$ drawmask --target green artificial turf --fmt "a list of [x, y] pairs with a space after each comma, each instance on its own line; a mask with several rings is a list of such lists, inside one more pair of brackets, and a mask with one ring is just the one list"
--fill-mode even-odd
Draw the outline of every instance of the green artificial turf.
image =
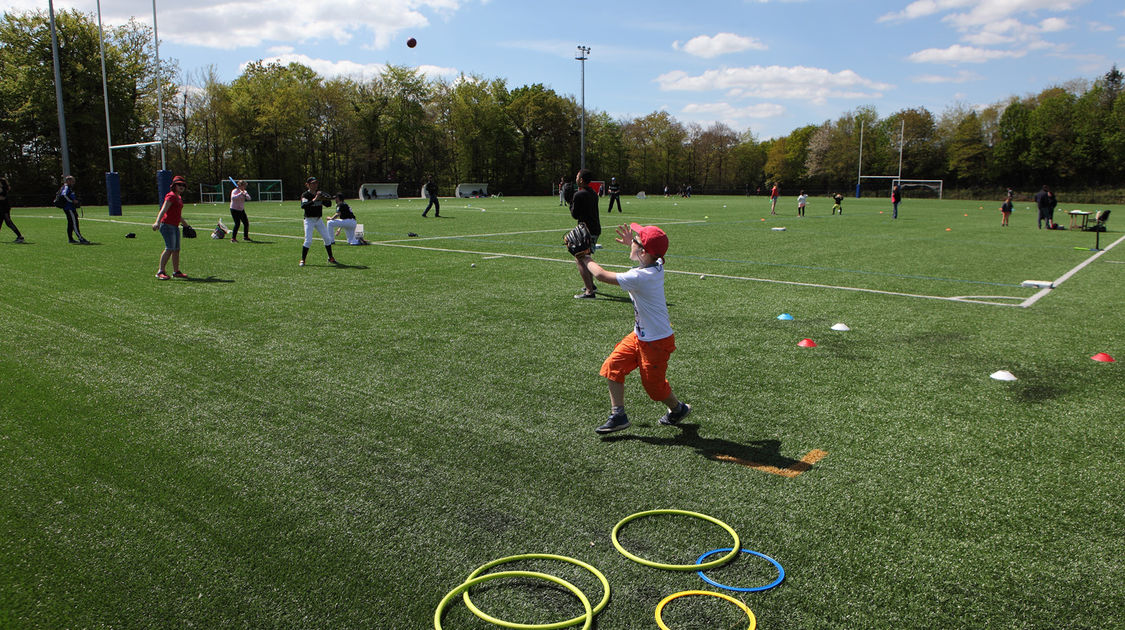
[[[17, 209], [13, 217], [29, 242], [18, 246], [0, 231], [0, 628], [150, 628], [183, 627], [431, 628], [436, 605], [479, 565], [513, 554], [550, 553], [581, 559], [605, 573], [613, 593], [595, 628], [651, 628], [656, 603], [677, 591], [711, 588], [691, 572], [667, 572], [635, 564], [615, 551], [609, 536], [616, 522], [640, 510], [679, 509], [709, 514], [736, 529], [744, 547], [769, 555], [785, 566], [786, 581], [765, 593], [732, 593], [754, 610], [760, 628], [1106, 628], [1125, 610], [1123, 403], [1121, 364], [1090, 361], [1098, 351], [1125, 359], [1125, 243], [1110, 249], [1033, 304], [1021, 280], [1056, 280], [1093, 255], [1094, 233], [1036, 230], [1034, 210], [1019, 204], [1008, 228], [1000, 228], [999, 202], [906, 200], [894, 222], [886, 200], [844, 200], [844, 216], [829, 217], [830, 199], [813, 199], [802, 220], [788, 197], [771, 217], [766, 197], [627, 198], [624, 213], [607, 217], [597, 261], [618, 272], [630, 263], [610, 227], [621, 220], [661, 225], [669, 234], [666, 291], [678, 346], [668, 369], [673, 388], [695, 411], [680, 429], [656, 424], [664, 409], [646, 398], [635, 374], [626, 382], [630, 430], [601, 439], [592, 432], [609, 411], [600, 363], [633, 323], [626, 292], [603, 285], [598, 300], [574, 300], [582, 283], [560, 240], [574, 222], [554, 198], [444, 200], [441, 219], [421, 218], [422, 200], [354, 202], [371, 247], [335, 246], [339, 266], [329, 265], [318, 238], [300, 269], [301, 226], [297, 202], [249, 204], [253, 243], [206, 238], [225, 207], [189, 204], [184, 215], [201, 233], [182, 247], [187, 281], [154, 279], [162, 239], [149, 228], [156, 208], [126, 208], [123, 218], [89, 207], [81, 229], [94, 246], [68, 245], [59, 210]], [[686, 563], [731, 541], [719, 527], [687, 517], [659, 516], [628, 523], [620, 538], [629, 551], [660, 562]], [[581, 614], [576, 597], [548, 582], [492, 581], [471, 595], [489, 614], [524, 623], [548, 623]], [[746, 627], [746, 616], [727, 601], [684, 597], [664, 609], [670, 627]], [[707, 574], [728, 585], [760, 585], [776, 577], [766, 561], [745, 556]], [[544, 571], [574, 582], [596, 603], [602, 587], [586, 570], [553, 560], [504, 564], [504, 569]], [[442, 619], [445, 628], [489, 628], [457, 600]], [[1099, 242], [1104, 249], [1123, 237], [1114, 215]], [[828, 453], [810, 467], [799, 462], [814, 449]], [[996, 370], [1010, 370], [1017, 382], [990, 380]]]

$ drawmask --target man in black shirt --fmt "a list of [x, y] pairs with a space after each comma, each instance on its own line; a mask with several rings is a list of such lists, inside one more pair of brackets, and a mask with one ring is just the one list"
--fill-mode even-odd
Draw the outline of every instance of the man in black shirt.
[[422, 214], [425, 218], [431, 207], [434, 207], [435, 217], [440, 217], [440, 205], [437, 194], [437, 188], [432, 179], [432, 177], [428, 177], [424, 189], [429, 202]]
[[318, 190], [319, 183], [315, 177], [309, 177], [306, 181], [307, 190], [301, 195], [301, 207], [304, 213], [304, 219], [305, 239], [303, 245], [303, 250], [299, 265], [303, 267], [312, 241], [314, 231], [319, 232], [324, 242], [328, 257], [328, 263], [337, 264], [332, 252], [333, 236], [323, 221], [323, 206], [330, 207], [332, 203], [331, 198], [323, 192]]
[[[598, 196], [590, 187], [590, 183], [593, 179], [593, 173], [588, 169], [581, 169], [576, 176], [576, 184], [578, 189], [574, 194], [570, 209], [572, 217], [579, 223], [585, 223], [588, 230], [594, 238], [592, 245], [596, 245], [597, 239], [601, 232], [600, 220], [598, 206]], [[581, 299], [595, 299], [596, 288], [593, 281], [593, 277], [584, 264], [575, 260], [584, 284], [584, 291], [574, 296]]]
[[620, 186], [614, 176], [609, 183], [607, 191], [610, 197], [609, 206], [607, 212], [611, 214], [614, 203], [616, 203], [620, 214], [622, 210], [620, 199]]

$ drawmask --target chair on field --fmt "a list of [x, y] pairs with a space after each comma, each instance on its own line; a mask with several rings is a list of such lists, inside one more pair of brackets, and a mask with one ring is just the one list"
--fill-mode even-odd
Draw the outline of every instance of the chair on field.
[[1102, 232], [1106, 231], [1106, 222], [1111, 212], [1110, 210], [1101, 210], [1095, 214], [1093, 223], [1084, 228], [1085, 231], [1091, 231]]

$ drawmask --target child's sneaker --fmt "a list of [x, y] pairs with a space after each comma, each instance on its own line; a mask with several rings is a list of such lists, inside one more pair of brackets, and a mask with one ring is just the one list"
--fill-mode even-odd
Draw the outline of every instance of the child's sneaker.
[[333, 258], [329, 258], [328, 261], [331, 264], [338, 264], [338, 262]]
[[160, 280], [169, 280], [170, 276], [164, 272], [158, 272], [155, 277]]
[[173, 275], [174, 278], [187, 279], [188, 277], [186, 274], [180, 271], [176, 271]]
[[601, 434], [606, 434], [625, 429], [631, 425], [626, 413], [619, 414], [611, 414], [605, 423], [595, 429], [596, 433]]
[[299, 260], [299, 265], [300, 267], [304, 267], [305, 265], [305, 260], [301, 259], [303, 260]]
[[667, 426], [676, 426], [685, 418], [690, 414], [692, 409], [690, 405], [686, 403], [681, 403], [680, 411], [674, 412], [670, 410], [663, 416], [659, 420], [659, 424]]

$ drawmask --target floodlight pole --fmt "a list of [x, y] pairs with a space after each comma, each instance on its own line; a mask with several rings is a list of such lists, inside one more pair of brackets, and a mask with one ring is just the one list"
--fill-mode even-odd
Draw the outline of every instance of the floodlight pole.
[[577, 48], [578, 52], [575, 59], [580, 61], [581, 69], [581, 106], [582, 110], [580, 122], [580, 168], [585, 168], [585, 120], [586, 116], [585, 103], [584, 74], [584, 63], [591, 49], [578, 44]]
[[58, 122], [59, 126], [62, 171], [65, 176], [71, 174], [65, 120], [61, 82], [61, 77], [55, 17], [53, 6], [53, 0], [49, 0], [49, 20], [52, 50]]

